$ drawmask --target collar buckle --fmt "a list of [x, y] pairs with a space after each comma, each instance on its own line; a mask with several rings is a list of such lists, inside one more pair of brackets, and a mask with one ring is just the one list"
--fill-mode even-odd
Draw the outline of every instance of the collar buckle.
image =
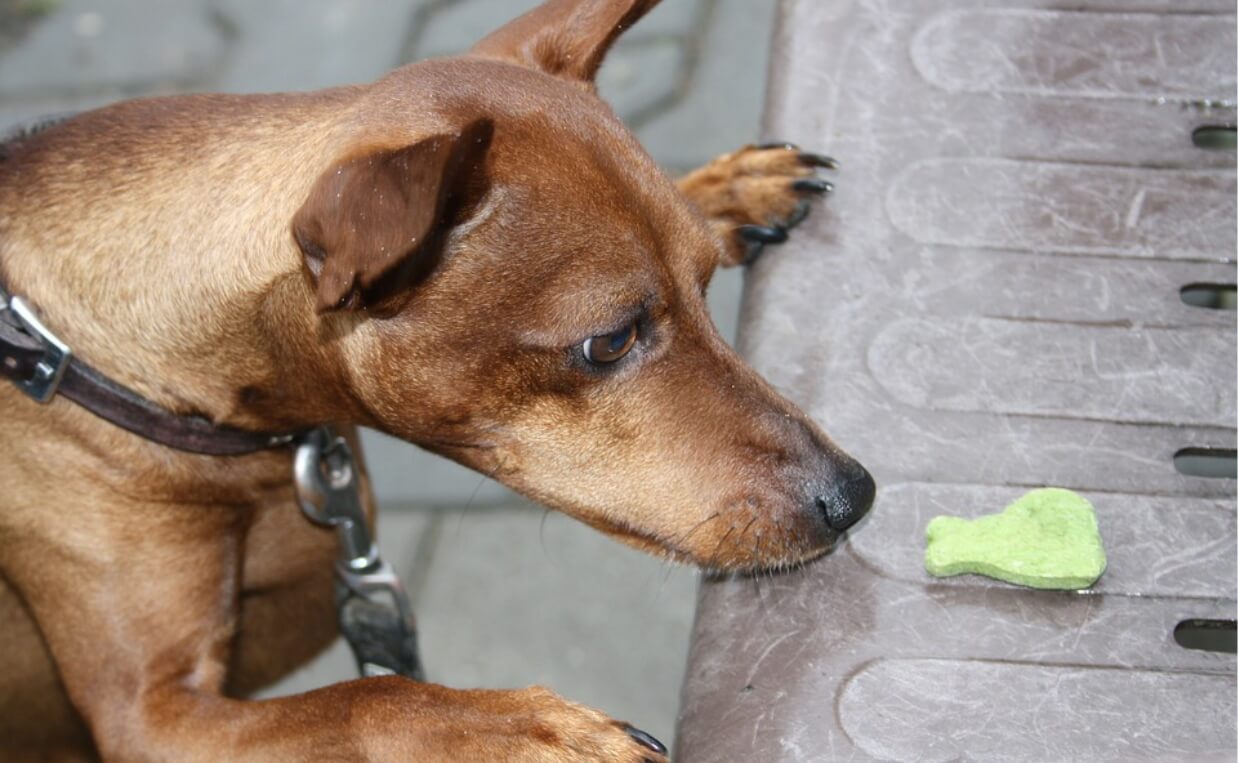
[[15, 384], [30, 397], [41, 403], [46, 403], [54, 396], [72, 357], [69, 347], [42, 324], [34, 310], [20, 297], [13, 296], [8, 299], [7, 306], [0, 302], [0, 310], [7, 308], [16, 319], [21, 329], [38, 343], [42, 351], [42, 355], [35, 366], [34, 372], [29, 379], [14, 379]]

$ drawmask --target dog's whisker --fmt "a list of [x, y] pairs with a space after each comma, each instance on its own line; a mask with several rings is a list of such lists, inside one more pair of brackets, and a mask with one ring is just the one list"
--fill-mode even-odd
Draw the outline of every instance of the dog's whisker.
[[753, 586], [759, 610], [763, 618], [767, 615], [767, 609], [765, 605], [765, 599], [760, 584], [760, 576], [758, 574], [749, 576]]
[[[753, 580], [757, 582], [756, 588], [758, 596], [758, 600], [763, 613], [765, 612], [765, 601], [759, 584], [759, 580], [763, 575], [768, 578], [772, 578], [770, 571], [765, 568], [758, 568]], [[764, 539], [759, 533], [756, 537], [757, 542], [756, 547], [754, 552], [754, 556], [759, 559], [761, 546]]]
[[[667, 548], [661, 558], [665, 571], [657, 592], [659, 596], [664, 589], [669, 579], [677, 566], [688, 565], [693, 565], [695, 561], [690, 554], [675, 548]], [[690, 530], [683, 538], [667, 544], [669, 546], [676, 546], [685, 541], [696, 530], [713, 520], [721, 517], [721, 513], [717, 512], [700, 522]]]
[[718, 562], [718, 554], [729, 537], [732, 532], [736, 529], [736, 525], [732, 525], [730, 529], [721, 537], [713, 550], [707, 560], [710, 567], [718, 569], [723, 569]]
[[[754, 568], [747, 576], [752, 581], [756, 595], [757, 600], [763, 614], [765, 611], [765, 601], [759, 583], [759, 578], [762, 571], [758, 568]], [[750, 520], [742, 529], [737, 539], [736, 544], [742, 544], [744, 536], [760, 517], [759, 515], [755, 515]], [[757, 544], [753, 552], [759, 555], [759, 551], [761, 542], [761, 535], [757, 534], [756, 537]]]
[[551, 558], [545, 543], [545, 533], [544, 533], [547, 520], [550, 515], [551, 511], [549, 508], [544, 508], [542, 516], [539, 525], [539, 544], [544, 555], [547, 559]]
[[473, 503], [485, 482], [488, 477], [483, 475], [477, 482], [468, 499], [465, 505], [465, 509], [466, 511], [472, 507]]
[[748, 523], [744, 526], [739, 535], [736, 542], [737, 544], [742, 543], [744, 536], [747, 532], [752, 526], [759, 518], [759, 516], [753, 516]]
[[498, 447], [497, 444], [489, 442], [470, 442], [456, 441], [444, 439], [431, 439], [423, 441], [426, 447], [436, 447], [469, 450], [492, 450]]
[[482, 476], [478, 481], [465, 504], [463, 510], [455, 512], [456, 516], [456, 523], [453, 531], [458, 538], [462, 528], [464, 519], [469, 513], [482, 487], [488, 479], [493, 479], [496, 474], [501, 470], [503, 463], [501, 455], [494, 467]]
[[670, 560], [666, 560], [664, 564], [665, 570], [657, 592], [657, 596], [661, 594], [669, 580], [669, 579], [675, 568], [670, 562]]
[[664, 549], [660, 556], [660, 560], [664, 568], [663, 578], [656, 594], [660, 595], [673, 572], [682, 567], [687, 567], [697, 572], [703, 571], [708, 572], [709, 568], [699, 568], [699, 561], [686, 553], [672, 549]]
[[721, 512], [715, 512], [715, 513], [694, 525], [687, 533], [679, 537], [668, 540], [667, 545], [678, 548], [690, 538], [692, 534], [711, 521], [721, 517]]
[[488, 479], [493, 479], [503, 466], [503, 457], [501, 454], [495, 465], [490, 471], [486, 473], [479, 479], [470, 496], [465, 506], [466, 511], [472, 507], [473, 503], [480, 491], [482, 487]]

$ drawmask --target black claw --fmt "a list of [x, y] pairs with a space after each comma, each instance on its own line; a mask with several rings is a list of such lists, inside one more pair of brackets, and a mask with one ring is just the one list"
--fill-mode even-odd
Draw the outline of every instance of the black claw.
[[792, 143], [783, 141], [774, 141], [760, 144], [756, 147], [761, 150], [767, 150], [780, 149], [798, 151], [798, 146]]
[[819, 178], [804, 178], [793, 181], [792, 187], [796, 192], [823, 194], [832, 192], [835, 189], [833, 183]]
[[741, 225], [738, 230], [739, 235], [745, 240], [765, 244], [776, 244], [785, 242], [789, 238], [785, 229], [777, 227], [754, 225]]
[[784, 229], [790, 229], [800, 224], [808, 215], [812, 206], [808, 200], [801, 200], [791, 215], [783, 225]]
[[740, 263], [741, 265], [746, 266], [752, 265], [762, 254], [766, 245], [764, 243], [748, 241], [746, 251]]
[[630, 726], [626, 726], [625, 730], [631, 738], [644, 747], [660, 755], [667, 754], [667, 749], [664, 744], [648, 733]]
[[799, 156], [800, 162], [808, 166], [821, 167], [836, 170], [840, 166], [838, 161], [832, 157], [811, 153], [801, 153]]

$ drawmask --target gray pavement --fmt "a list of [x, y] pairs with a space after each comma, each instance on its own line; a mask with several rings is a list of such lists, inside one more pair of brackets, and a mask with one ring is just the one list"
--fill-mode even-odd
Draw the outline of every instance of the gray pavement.
[[[424, 656], [433, 679], [457, 687], [543, 684], [638, 724], [670, 743], [692, 614], [695, 575], [629, 550], [559, 515], [547, 512], [467, 470], [371, 431], [364, 444], [383, 514], [379, 526], [387, 553], [411, 587], [423, 631]], [[309, 89], [371, 80], [403, 62], [460, 52], [495, 26], [537, 4], [529, 0], [0, 0], [0, 129], [42, 115], [76, 111], [125, 98], [193, 91], [253, 92]], [[678, 174], [758, 137], [774, 5], [766, 0], [667, 0], [619, 42], [599, 76], [599, 89], [667, 170]], [[339, 646], [267, 693], [280, 695], [353, 676], [347, 655]], [[739, 273], [721, 273], [710, 290], [711, 305], [725, 336], [734, 337], [740, 290]]]

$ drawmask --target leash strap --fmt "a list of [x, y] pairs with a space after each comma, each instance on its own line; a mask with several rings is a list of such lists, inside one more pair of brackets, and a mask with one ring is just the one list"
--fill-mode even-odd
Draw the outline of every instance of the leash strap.
[[293, 443], [296, 435], [292, 433], [259, 433], [215, 424], [202, 417], [180, 415], [169, 412], [106, 377], [73, 355], [69, 348], [40, 322], [35, 311], [21, 297], [13, 297], [0, 287], [0, 373], [38, 402], [46, 403], [59, 393], [109, 422], [151, 441], [186, 452], [217, 456], [241, 455]]
[[298, 501], [305, 516], [313, 522], [337, 530], [340, 553], [335, 565], [337, 608], [340, 629], [353, 652], [362, 676], [397, 674], [424, 682], [424, 674], [418, 652], [415, 619], [405, 591], [393, 568], [381, 558], [367, 526], [361, 503], [357, 468], [347, 442], [324, 425], [309, 432], [297, 448], [294, 465]]

